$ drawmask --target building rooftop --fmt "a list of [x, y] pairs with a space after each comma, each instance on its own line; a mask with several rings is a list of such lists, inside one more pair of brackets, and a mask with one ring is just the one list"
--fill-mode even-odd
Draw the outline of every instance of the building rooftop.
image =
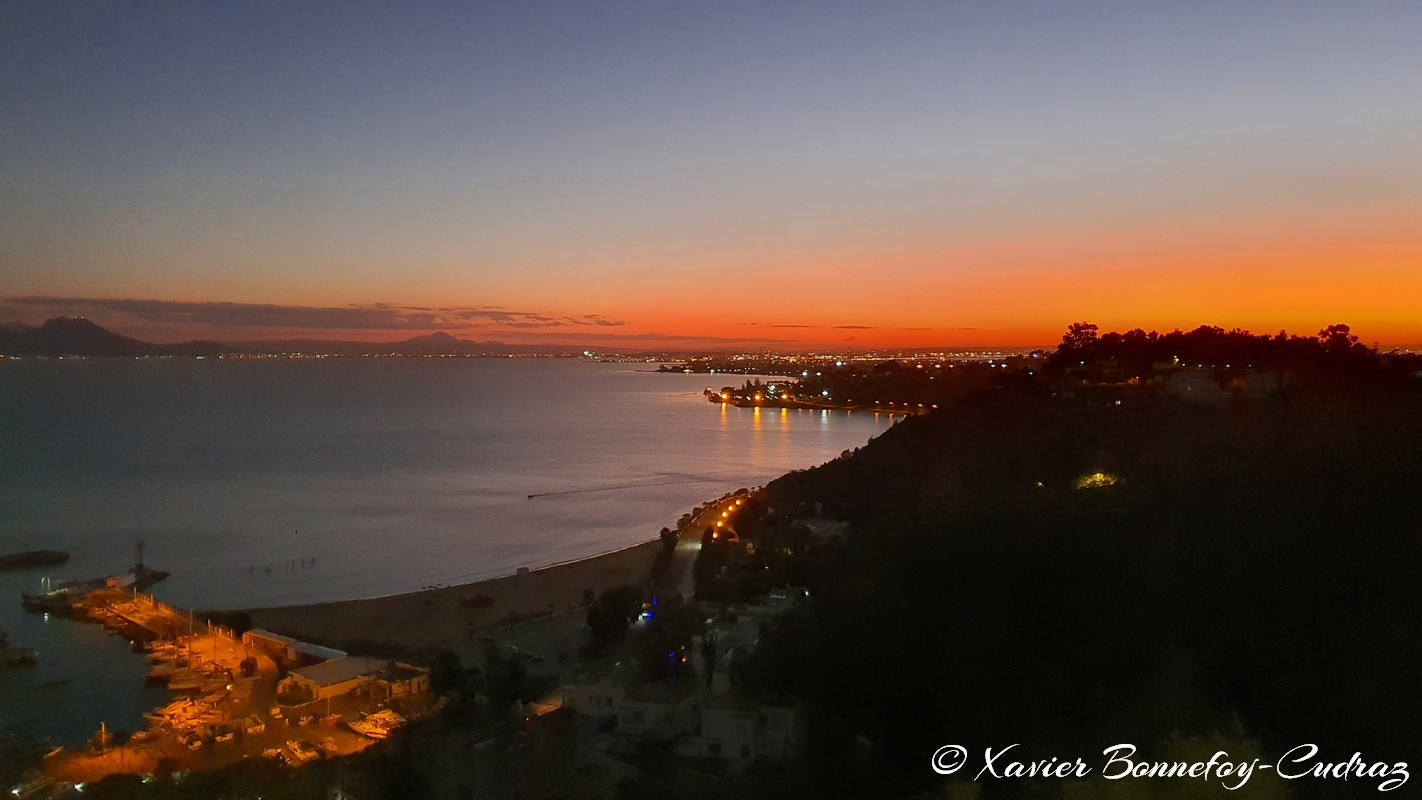
[[394, 680], [403, 680], [429, 674], [430, 670], [428, 668], [401, 662], [396, 662], [387, 665], [385, 677]]
[[292, 670], [291, 673], [322, 687], [335, 685], [357, 678], [378, 673], [384, 669], [385, 661], [376, 658], [361, 656], [345, 656], [317, 664]]
[[293, 652], [319, 659], [324, 661], [337, 660], [347, 656], [347, 652], [336, 649], [301, 641], [293, 641], [289, 646]]
[[286, 646], [297, 643], [299, 641], [293, 638], [262, 629], [251, 629], [244, 634], [259, 638]]

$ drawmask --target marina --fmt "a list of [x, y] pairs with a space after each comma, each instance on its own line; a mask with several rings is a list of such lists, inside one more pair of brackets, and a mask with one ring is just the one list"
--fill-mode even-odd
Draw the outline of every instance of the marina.
[[[69, 598], [68, 613], [77, 622], [96, 624], [130, 642], [131, 658], [147, 662], [145, 682], [165, 689], [169, 699], [142, 715], [143, 727], [132, 732], [111, 728], [102, 720], [97, 734], [79, 747], [57, 747], [44, 758], [43, 773], [54, 780], [79, 783], [119, 773], [148, 774], [160, 769], [212, 769], [247, 758], [267, 757], [293, 767], [316, 759], [347, 755], [366, 748], [429, 707], [427, 670], [409, 665], [351, 657], [342, 652], [259, 631], [242, 634], [195, 618], [135, 589], [107, 585], [79, 595], [71, 585], [60, 590]], [[337, 690], [306, 696], [283, 693], [278, 685], [306, 669], [329, 664], [345, 669], [350, 678]], [[42, 602], [37, 613], [53, 613]]]

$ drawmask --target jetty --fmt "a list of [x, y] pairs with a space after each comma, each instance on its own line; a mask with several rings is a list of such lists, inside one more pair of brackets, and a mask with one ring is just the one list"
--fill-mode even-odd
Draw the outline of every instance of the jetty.
[[[22, 604], [25, 609], [36, 612], [55, 613], [82, 617], [89, 613], [84, 601], [88, 596], [100, 591], [142, 592], [170, 575], [170, 573], [148, 567], [143, 560], [143, 553], [146, 543], [140, 539], [136, 543], [136, 562], [128, 572], [116, 575], [85, 580], [62, 582], [47, 591], [36, 594], [22, 593]], [[67, 560], [69, 556], [65, 553], [62, 560]]]
[[108, 591], [130, 592], [143, 591], [167, 577], [170, 573], [149, 568], [139, 562], [129, 572], [118, 575], [63, 583], [56, 588], [37, 594], [22, 593], [22, 603], [25, 609], [36, 612], [43, 612], [79, 616], [88, 612], [83, 606], [84, 599], [95, 592]]

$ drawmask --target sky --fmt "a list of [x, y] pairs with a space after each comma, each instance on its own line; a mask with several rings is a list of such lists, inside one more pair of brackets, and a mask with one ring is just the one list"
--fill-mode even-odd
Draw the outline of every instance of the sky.
[[475, 339], [636, 349], [670, 344], [791, 350], [1048, 344], [1079, 319], [1110, 329], [1220, 327], [1310, 333], [1336, 321], [1385, 346], [1422, 342], [1422, 3], [1396, 2], [887, 2], [243, 2], [9, 2], [0, 5], [0, 322], [80, 314], [127, 334], [160, 341], [284, 337], [390, 340], [440, 330]]

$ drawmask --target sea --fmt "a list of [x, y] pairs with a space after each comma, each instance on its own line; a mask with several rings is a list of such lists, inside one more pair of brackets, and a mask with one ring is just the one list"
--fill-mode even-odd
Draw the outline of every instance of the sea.
[[144, 660], [97, 626], [22, 612], [18, 596], [64, 579], [92, 578], [126, 571], [141, 553], [146, 565], [172, 573], [152, 593], [178, 607], [233, 609], [370, 597], [477, 580], [585, 557], [646, 541], [702, 501], [827, 461], [885, 431], [894, 420], [874, 413], [740, 408], [708, 403], [702, 390], [740, 384], [747, 376], [656, 372], [656, 364], [601, 363], [585, 359], [313, 358], [309, 359], [65, 359], [0, 361], [0, 553], [39, 548], [66, 551], [73, 557], [60, 567], [0, 573], [0, 626], [14, 644], [39, 650], [38, 667], [0, 667], [0, 730], [77, 744], [105, 719], [111, 727], [141, 728], [141, 713], [161, 703], [164, 692], [143, 687]]

